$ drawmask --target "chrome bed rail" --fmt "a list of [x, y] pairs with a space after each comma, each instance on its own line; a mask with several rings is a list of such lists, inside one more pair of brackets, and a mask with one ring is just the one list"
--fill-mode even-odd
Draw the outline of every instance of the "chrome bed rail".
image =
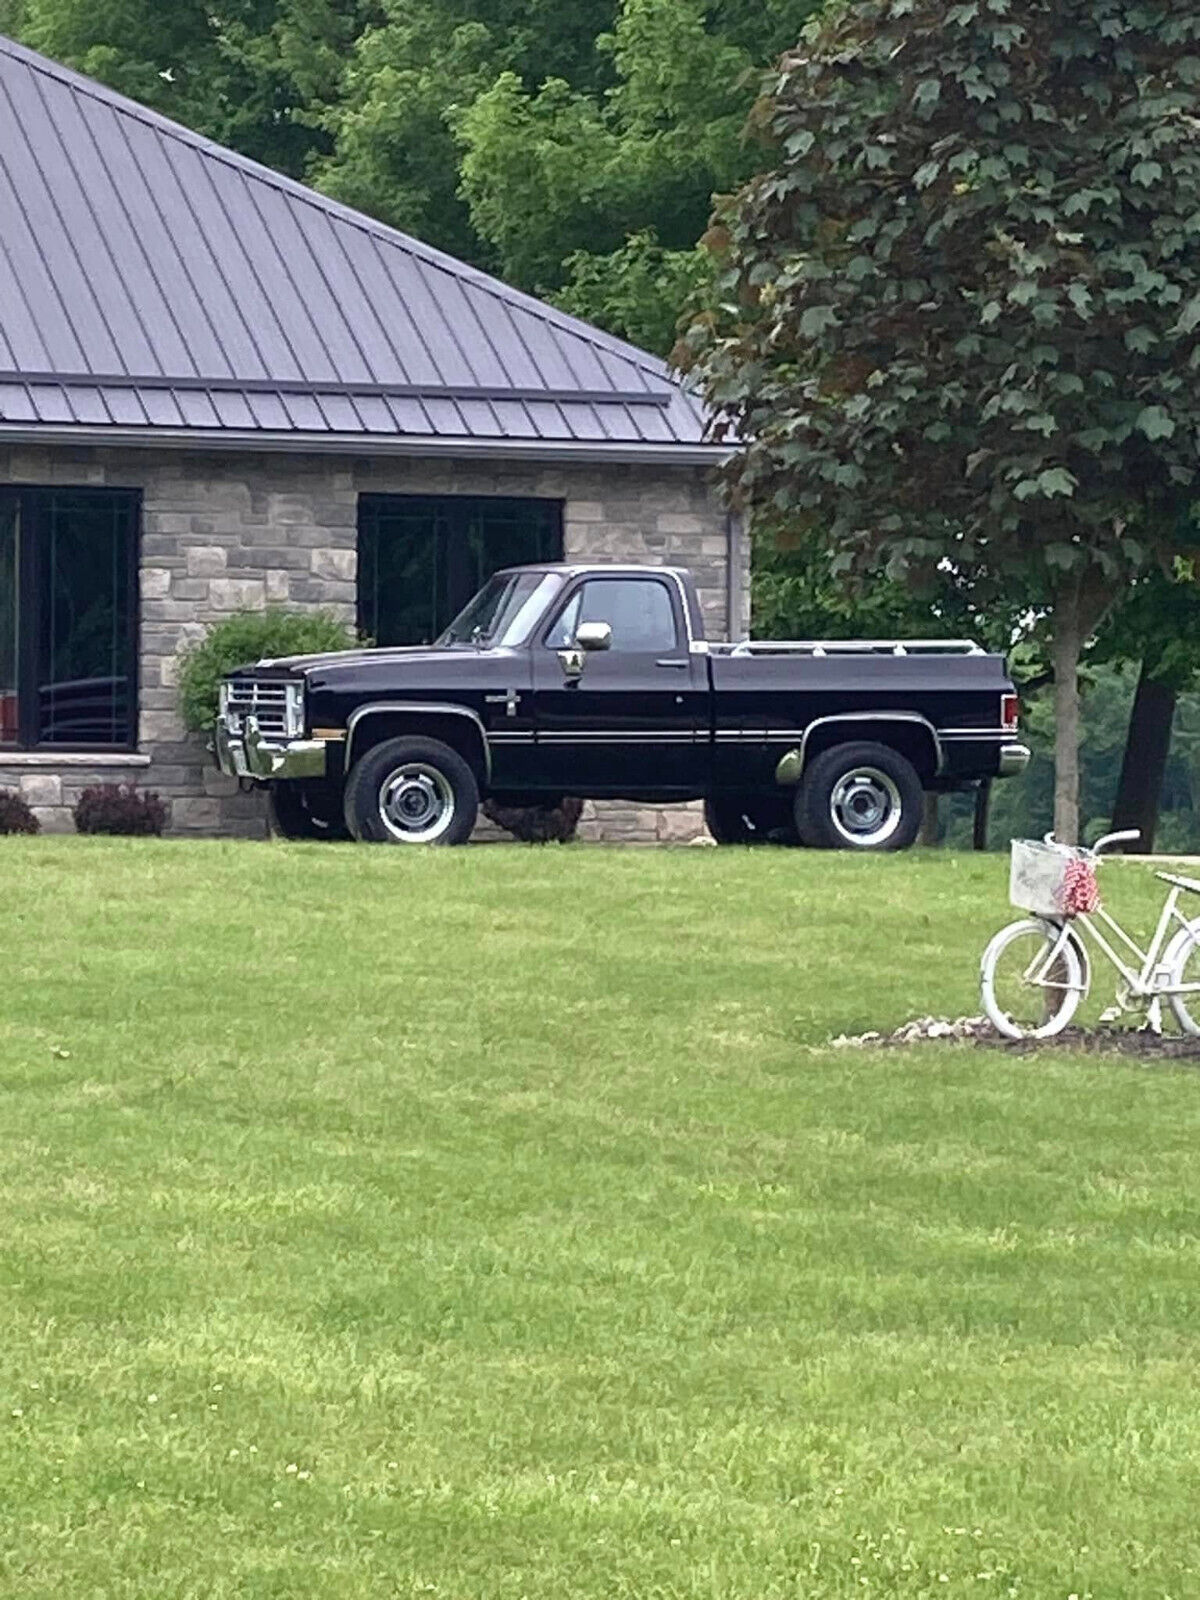
[[713, 653], [737, 657], [744, 657], [794, 654], [820, 656], [846, 654], [904, 656], [929, 654], [976, 655], [985, 653], [981, 646], [973, 640], [856, 640], [783, 641], [749, 640], [728, 646], [712, 645]]

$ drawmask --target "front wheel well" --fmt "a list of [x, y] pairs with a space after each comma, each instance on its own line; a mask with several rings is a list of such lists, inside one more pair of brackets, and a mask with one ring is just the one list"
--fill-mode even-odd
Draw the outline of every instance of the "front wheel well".
[[487, 756], [482, 731], [472, 717], [446, 712], [414, 713], [383, 710], [365, 715], [354, 727], [346, 752], [347, 772], [373, 748], [387, 740], [403, 737], [435, 739], [456, 751], [470, 766], [478, 784], [483, 788], [489, 776]]
[[878, 720], [834, 720], [815, 727], [804, 745], [804, 772], [808, 771], [816, 758], [828, 750], [840, 745], [867, 741], [887, 746], [908, 760], [924, 783], [934, 779], [939, 769], [939, 751], [932, 727], [923, 722], [900, 719], [893, 720], [885, 717]]

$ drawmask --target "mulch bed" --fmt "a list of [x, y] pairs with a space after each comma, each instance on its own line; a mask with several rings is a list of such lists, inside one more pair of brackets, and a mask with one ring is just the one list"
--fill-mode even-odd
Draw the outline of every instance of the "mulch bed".
[[831, 1042], [838, 1048], [891, 1048], [930, 1043], [966, 1044], [1028, 1055], [1046, 1049], [1068, 1050], [1089, 1054], [1113, 1054], [1147, 1061], [1200, 1060], [1200, 1039], [1159, 1034], [1134, 1028], [1099, 1027], [1093, 1028], [1069, 1027], [1051, 1039], [1012, 1041], [998, 1034], [984, 1018], [974, 1017], [953, 1020], [921, 1018], [904, 1025], [888, 1036], [877, 1033], [838, 1037]]
[[1114, 1054], [1146, 1060], [1200, 1059], [1200, 1039], [1156, 1035], [1148, 1031], [1096, 1028], [1089, 1029], [1069, 1027], [1052, 1039], [1011, 1041], [994, 1034], [975, 1038], [971, 1042], [1016, 1053], [1033, 1053], [1046, 1048], [1064, 1049], [1093, 1054]]

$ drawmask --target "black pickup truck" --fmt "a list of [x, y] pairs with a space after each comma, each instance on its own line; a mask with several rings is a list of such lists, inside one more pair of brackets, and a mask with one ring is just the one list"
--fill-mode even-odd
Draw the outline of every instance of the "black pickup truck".
[[514, 568], [497, 573], [434, 644], [262, 661], [228, 676], [222, 689], [215, 748], [223, 772], [269, 785], [275, 825], [289, 837], [353, 837], [361, 841], [454, 844], [470, 837], [482, 795], [506, 805], [554, 804], [565, 795], [664, 802], [703, 798], [710, 830], [720, 844], [769, 838], [828, 848], [895, 850], [912, 844], [920, 826], [923, 792], [968, 787], [1022, 770], [1030, 752], [1017, 741], [1017, 700], [1003, 660], [966, 641], [868, 641], [708, 644], [691, 576], [671, 567], [548, 565]]

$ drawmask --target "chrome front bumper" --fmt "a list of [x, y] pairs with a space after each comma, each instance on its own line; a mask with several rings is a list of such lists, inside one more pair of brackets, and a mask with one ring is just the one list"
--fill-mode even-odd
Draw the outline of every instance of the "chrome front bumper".
[[998, 774], [1001, 777], [1015, 776], [1024, 771], [1032, 757], [1029, 747], [1019, 743], [1005, 744], [1000, 748]]
[[240, 732], [231, 733], [223, 716], [219, 716], [216, 723], [214, 745], [217, 762], [221, 771], [229, 776], [259, 780], [324, 778], [327, 768], [327, 743], [323, 740], [291, 740], [281, 743], [270, 743], [263, 739], [256, 717], [245, 716]]

